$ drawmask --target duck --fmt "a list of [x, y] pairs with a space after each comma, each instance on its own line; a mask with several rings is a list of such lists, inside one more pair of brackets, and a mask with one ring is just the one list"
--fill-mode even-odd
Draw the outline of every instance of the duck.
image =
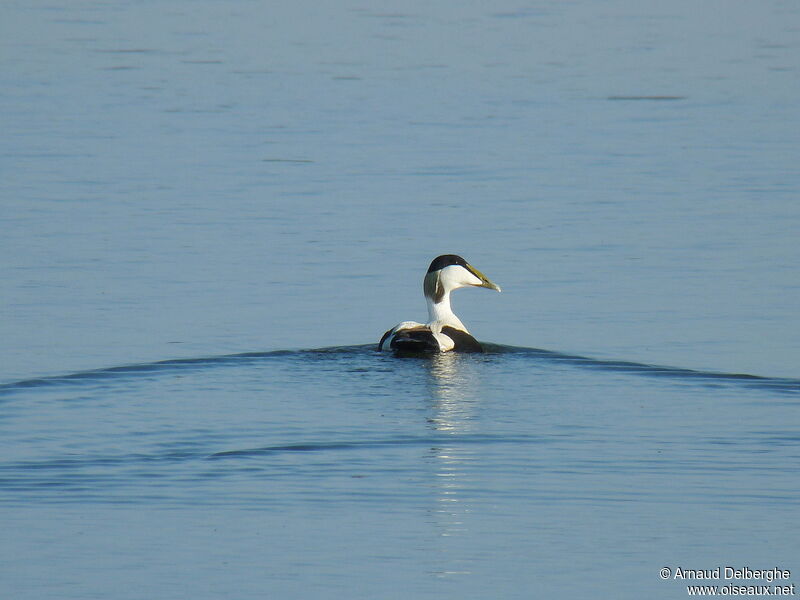
[[501, 288], [459, 255], [445, 254], [433, 258], [423, 280], [423, 292], [427, 303], [429, 320], [426, 324], [410, 321], [403, 321], [384, 333], [378, 345], [378, 351], [393, 351], [397, 354], [430, 355], [448, 352], [474, 353], [483, 352], [483, 346], [472, 335], [452, 310], [450, 298], [451, 292], [462, 287], [481, 287], [501, 292]]

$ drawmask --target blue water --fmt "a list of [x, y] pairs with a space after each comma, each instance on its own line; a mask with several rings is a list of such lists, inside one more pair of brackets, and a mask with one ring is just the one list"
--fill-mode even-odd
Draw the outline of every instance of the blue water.
[[[0, 8], [0, 317], [0, 596], [17, 599], [66, 598], [673, 598], [686, 596], [685, 582], [659, 579], [660, 568], [778, 567], [800, 572], [798, 459], [800, 455], [800, 278], [800, 170], [798, 166], [800, 10], [793, 2], [552, 3], [472, 5], [450, 2], [371, 6], [343, 3], [168, 2], [4, 2]], [[503, 294], [461, 289], [452, 297], [456, 313], [492, 351], [482, 355], [400, 360], [373, 350], [383, 331], [401, 320], [425, 320], [421, 278], [432, 256], [458, 252], [503, 287]]]
[[369, 345], [290, 352], [262, 352], [140, 364], [9, 383], [1, 389], [4, 458], [0, 467], [0, 500], [7, 515], [5, 544], [15, 544], [3, 563], [12, 596], [118, 597], [243, 595], [397, 597], [527, 595], [533, 588], [552, 596], [569, 589], [581, 596], [596, 588], [629, 598], [647, 588], [658, 598], [679, 595], [678, 584], [655, 582], [662, 565], [719, 563], [790, 566], [796, 557], [798, 496], [797, 463], [800, 437], [794, 423], [800, 409], [800, 380], [727, 375], [596, 360], [533, 349], [498, 347], [483, 355], [447, 355], [429, 359], [396, 359]]

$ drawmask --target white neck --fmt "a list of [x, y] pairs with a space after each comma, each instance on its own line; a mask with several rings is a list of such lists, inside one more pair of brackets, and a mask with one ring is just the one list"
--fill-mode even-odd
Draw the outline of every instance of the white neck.
[[444, 293], [440, 302], [434, 303], [433, 299], [426, 296], [427, 306], [428, 304], [429, 321], [428, 326], [436, 325], [440, 328], [444, 326], [450, 326], [468, 332], [467, 329], [457, 316], [453, 313], [450, 302], [450, 291]]

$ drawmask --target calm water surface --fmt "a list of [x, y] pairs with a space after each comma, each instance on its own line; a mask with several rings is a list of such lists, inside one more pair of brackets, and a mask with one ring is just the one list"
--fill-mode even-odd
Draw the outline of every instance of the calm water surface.
[[[794, 2], [546, 3], [475, 5], [412, 2], [378, 7], [344, 3], [169, 2], [5, 2], [0, 9], [0, 508], [0, 596], [11, 598], [643, 598], [684, 598], [685, 583], [659, 579], [660, 568], [781, 567], [800, 573], [798, 458], [800, 454], [800, 279], [800, 171], [798, 167], [800, 11]], [[501, 295], [466, 289], [454, 295], [455, 309], [478, 338], [497, 344], [488, 355], [399, 360], [373, 351], [382, 331], [403, 319], [425, 319], [420, 280], [431, 257], [459, 252], [505, 289]]]
[[370, 345], [316, 351], [255, 353], [147, 364], [18, 382], [2, 388], [4, 457], [0, 470], [0, 500], [10, 516], [5, 528], [15, 547], [5, 560], [14, 594], [38, 598], [49, 591], [70, 597], [214, 596], [406, 596], [529, 597], [534, 589], [550, 595], [586, 595], [594, 588], [620, 597], [684, 595], [676, 582], [657, 583], [657, 569], [664, 565], [718, 562], [786, 566], [796, 554], [798, 497], [797, 470], [800, 380], [738, 377], [591, 359], [504, 346], [487, 355], [400, 359], [377, 353]]

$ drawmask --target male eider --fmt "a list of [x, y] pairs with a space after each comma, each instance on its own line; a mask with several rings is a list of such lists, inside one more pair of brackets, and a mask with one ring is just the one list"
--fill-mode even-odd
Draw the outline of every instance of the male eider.
[[450, 254], [439, 256], [433, 260], [424, 278], [423, 289], [428, 307], [430, 321], [426, 324], [409, 321], [402, 322], [384, 334], [378, 345], [378, 351], [391, 350], [401, 353], [424, 354], [453, 351], [458, 352], [483, 352], [482, 346], [468, 331], [461, 321], [452, 311], [450, 303], [450, 292], [461, 287], [469, 286], [490, 288], [500, 292], [500, 288], [479, 271], [469, 264], [460, 256]]

